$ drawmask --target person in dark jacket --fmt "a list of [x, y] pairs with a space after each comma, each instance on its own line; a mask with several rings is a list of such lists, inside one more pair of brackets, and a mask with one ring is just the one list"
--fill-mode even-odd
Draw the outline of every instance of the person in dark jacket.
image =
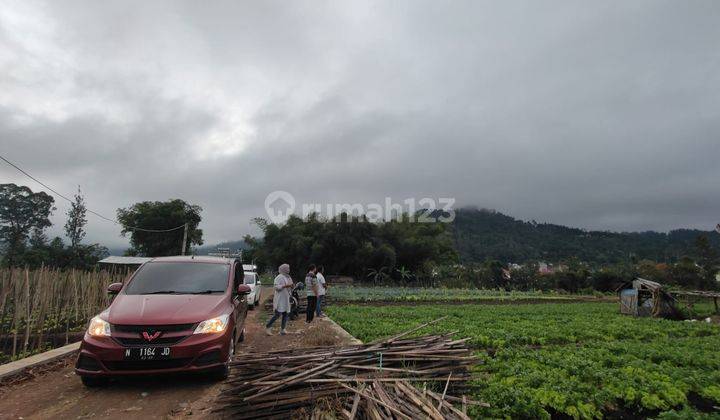
[[310, 323], [314, 318], [317, 302], [317, 297], [319, 293], [317, 277], [316, 278], [317, 270], [316, 265], [312, 264], [308, 267], [308, 269], [305, 280], [305, 284], [307, 296], [306, 323]]

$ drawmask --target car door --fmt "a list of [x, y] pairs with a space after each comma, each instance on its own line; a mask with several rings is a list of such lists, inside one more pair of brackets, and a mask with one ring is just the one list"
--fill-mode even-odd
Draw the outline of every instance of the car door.
[[233, 291], [232, 296], [234, 309], [233, 314], [235, 321], [235, 326], [236, 338], [239, 338], [243, 330], [248, 307], [247, 306], [247, 295], [238, 295], [237, 290], [239, 285], [244, 284], [244, 271], [241, 263], [237, 262], [235, 265], [235, 274], [233, 284]]
[[253, 273], [245, 271], [244, 275], [244, 283], [250, 287], [251, 291], [251, 292], [247, 299], [248, 303], [252, 303], [252, 297], [253, 299], [256, 292], [255, 278]]
[[262, 288], [260, 282], [259, 276], [256, 272], [254, 275], [255, 286], [254, 287], [254, 295], [255, 302], [253, 303], [257, 303], [259, 304], [261, 296], [261, 290]]
[[258, 275], [255, 273], [246, 272], [245, 276], [245, 280], [246, 284], [250, 286], [252, 291], [248, 298], [248, 304], [253, 304], [258, 301], [259, 286], [258, 283]]

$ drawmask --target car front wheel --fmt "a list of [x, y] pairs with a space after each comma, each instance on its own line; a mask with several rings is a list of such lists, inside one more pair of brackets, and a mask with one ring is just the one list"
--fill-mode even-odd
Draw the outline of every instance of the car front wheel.
[[[210, 376], [213, 380], [222, 381], [228, 378], [229, 374], [230, 367], [230, 363], [233, 361], [236, 349], [235, 344], [235, 337], [233, 334], [230, 344], [227, 361], [222, 365], [217, 368], [217, 369], [210, 373]], [[239, 338], [243, 339], [244, 334]]]

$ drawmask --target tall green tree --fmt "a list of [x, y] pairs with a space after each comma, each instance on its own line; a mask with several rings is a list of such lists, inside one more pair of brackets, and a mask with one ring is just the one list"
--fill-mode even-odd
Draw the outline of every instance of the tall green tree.
[[688, 256], [684, 256], [671, 269], [671, 274], [673, 283], [684, 288], [693, 289], [702, 287], [703, 281], [703, 273], [702, 268], [697, 265], [693, 259]]
[[49, 219], [50, 214], [55, 210], [53, 197], [43, 192], [36, 193], [26, 186], [20, 186], [12, 184], [0, 184], [0, 241], [5, 244], [5, 255], [3, 261], [6, 266], [13, 266], [17, 264], [25, 248], [30, 232], [34, 230], [42, 230], [52, 225]]
[[698, 263], [702, 269], [703, 282], [702, 286], [705, 288], [717, 288], [717, 283], [714, 277], [717, 275], [720, 264], [720, 258], [717, 251], [712, 246], [707, 236], [705, 235], [700, 235], [696, 238], [695, 245], [698, 258]]
[[117, 213], [118, 219], [123, 227], [122, 236], [129, 234], [132, 248], [127, 252], [131, 255], [142, 255], [151, 257], [177, 255], [181, 254], [184, 228], [163, 232], [151, 232], [140, 229], [155, 230], [165, 230], [188, 224], [187, 240], [185, 254], [189, 253], [192, 245], [203, 245], [202, 230], [198, 228], [201, 218], [202, 207], [196, 205], [192, 205], [179, 198], [162, 202], [158, 201], [152, 202], [148, 201], [137, 203], [130, 207], [118, 209]]
[[87, 211], [83, 194], [78, 186], [78, 190], [74, 197], [74, 200], [67, 212], [68, 219], [64, 227], [67, 236], [70, 241], [70, 251], [77, 256], [81, 240], [86, 236], [85, 225], [87, 224], [86, 211]]

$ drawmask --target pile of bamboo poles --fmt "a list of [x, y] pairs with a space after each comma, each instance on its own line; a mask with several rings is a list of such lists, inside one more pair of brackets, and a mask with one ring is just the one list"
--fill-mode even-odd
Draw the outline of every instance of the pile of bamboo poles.
[[403, 419], [407, 420], [425, 418], [437, 420], [448, 419], [468, 419], [467, 411], [468, 405], [490, 406], [488, 404], [470, 400], [466, 398], [454, 397], [447, 394], [448, 381], [442, 393], [430, 390], [423, 386], [422, 390], [414, 386], [407, 379], [387, 383], [375, 381], [370, 384], [361, 384], [356, 387], [346, 386], [354, 393], [354, 397], [345, 400], [345, 405], [339, 410], [343, 417], [350, 419], [358, 418], [377, 419]]
[[[231, 375], [219, 399], [219, 412], [240, 419], [288, 417], [300, 409], [311, 409], [320, 399], [339, 399], [335, 414], [349, 418], [394, 418], [398, 419], [419, 418], [467, 418], [465, 411], [469, 404], [481, 404], [465, 399], [460, 409], [455, 406], [463, 402], [463, 398], [449, 396], [448, 392], [462, 391], [467, 380], [471, 378], [469, 367], [478, 362], [466, 345], [466, 339], [453, 340], [451, 334], [426, 336], [415, 338], [403, 338], [417, 329], [382, 341], [339, 348], [323, 347], [256, 353], [238, 354], [231, 365]], [[417, 389], [415, 385], [423, 386], [424, 390]]]

